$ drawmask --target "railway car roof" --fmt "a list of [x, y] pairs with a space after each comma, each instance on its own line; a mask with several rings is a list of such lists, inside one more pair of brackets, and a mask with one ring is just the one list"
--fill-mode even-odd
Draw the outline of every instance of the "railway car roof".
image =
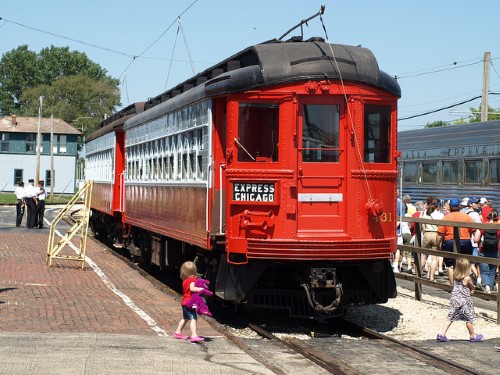
[[379, 69], [378, 63], [371, 51], [365, 48], [345, 45], [325, 43], [321, 38], [314, 38], [307, 41], [301, 41], [294, 38], [290, 41], [284, 42], [273, 40], [249, 47], [180, 84], [147, 101], [145, 105], [146, 110], [163, 103], [168, 102], [155, 111], [151, 111], [127, 121], [125, 128], [130, 128], [143, 121], [155, 117], [171, 108], [179, 108], [202, 98], [238, 92], [291, 82], [296, 82], [319, 79], [339, 80], [341, 75], [344, 81], [351, 81], [377, 87], [399, 97], [401, 93], [399, 85], [395, 79]]
[[458, 146], [465, 146], [496, 143], [500, 143], [500, 121], [489, 121], [475, 123], [454, 125], [398, 132], [398, 149], [403, 150], [420, 149], [424, 148]]
[[103, 121], [97, 125], [95, 131], [86, 138], [85, 143], [87, 143], [97, 138], [113, 131], [123, 129], [123, 125], [127, 119], [132, 117], [137, 114], [143, 112], [144, 108], [144, 102], [137, 102], [128, 106], [117, 112]]

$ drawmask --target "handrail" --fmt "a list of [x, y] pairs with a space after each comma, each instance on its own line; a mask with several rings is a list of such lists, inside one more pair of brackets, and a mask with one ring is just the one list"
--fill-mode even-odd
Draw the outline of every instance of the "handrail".
[[[50, 267], [54, 258], [70, 260], [75, 260], [81, 262], [81, 268], [84, 269], [86, 244], [90, 215], [90, 207], [93, 185], [93, 181], [87, 181], [70, 200], [50, 224], [49, 238], [47, 248], [46, 264]], [[55, 244], [55, 237], [57, 225], [65, 218], [74, 206], [81, 198], [83, 195], [84, 201], [82, 217], [68, 230], [66, 235]], [[62, 250], [76, 234], [80, 234], [80, 242], [79, 255], [75, 257], [76, 256], [59, 255]]]
[[[399, 216], [397, 220], [416, 224], [415, 229], [415, 237], [417, 245], [421, 245], [421, 235], [422, 231], [421, 224], [431, 224], [441, 226], [454, 226], [454, 252], [446, 252], [439, 250], [426, 249], [419, 246], [413, 246], [398, 244], [397, 247], [400, 251], [407, 251], [414, 254], [414, 259], [416, 274], [412, 275], [400, 273], [394, 275], [398, 278], [415, 282], [415, 298], [421, 301], [422, 289], [422, 285], [444, 290], [451, 292], [452, 286], [438, 283], [430, 281], [422, 277], [422, 272], [420, 260], [420, 254], [430, 255], [455, 259], [462, 258], [466, 258], [472, 263], [484, 263], [492, 265], [500, 266], [500, 258], [492, 258], [462, 254], [457, 251], [460, 247], [460, 240], [458, 228], [489, 229], [495, 229], [500, 230], [500, 223], [470, 223], [444, 220], [428, 219], [403, 216]], [[500, 325], [500, 292], [497, 288], [497, 294], [475, 291], [474, 297], [489, 300], [495, 300], [497, 303], [497, 324]]]

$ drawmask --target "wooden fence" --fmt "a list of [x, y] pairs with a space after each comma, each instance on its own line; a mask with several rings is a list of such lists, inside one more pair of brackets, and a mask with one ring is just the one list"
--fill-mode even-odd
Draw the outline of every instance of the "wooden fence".
[[[500, 258], [491, 258], [480, 256], [474, 256], [459, 253], [460, 243], [459, 228], [488, 229], [500, 230], [500, 224], [484, 223], [470, 223], [409, 217], [400, 217], [399, 220], [415, 224], [415, 246], [401, 245], [397, 245], [402, 254], [406, 251], [412, 252], [415, 266], [415, 275], [411, 274], [401, 273], [394, 274], [397, 278], [415, 282], [415, 297], [418, 301], [422, 299], [422, 285], [443, 290], [450, 292], [452, 291], [452, 285], [444, 284], [428, 280], [427, 278], [422, 276], [422, 271], [420, 259], [421, 254], [425, 254], [435, 256], [453, 259], [464, 258], [468, 259], [471, 263], [485, 263], [497, 266], [497, 271], [500, 264]], [[424, 249], [421, 242], [422, 238], [422, 224], [429, 224], [450, 226], [454, 226], [454, 241], [453, 252], [445, 252], [441, 250]], [[497, 287], [496, 293], [488, 293], [475, 289], [473, 297], [485, 300], [491, 300], [496, 301], [497, 324], [500, 324], [500, 293]]]

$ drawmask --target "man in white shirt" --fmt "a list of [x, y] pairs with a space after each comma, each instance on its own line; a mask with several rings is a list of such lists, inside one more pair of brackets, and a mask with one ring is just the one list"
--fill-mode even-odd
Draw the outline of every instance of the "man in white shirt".
[[39, 181], [38, 186], [36, 197], [38, 202], [37, 205], [35, 224], [34, 227], [38, 226], [39, 229], [42, 229], [43, 227], [44, 214], [45, 206], [46, 191], [44, 187], [44, 181]]
[[15, 191], [15, 194], [17, 198], [16, 209], [16, 227], [20, 227], [23, 218], [24, 212], [24, 205], [25, 205], [24, 201], [25, 195], [24, 182], [21, 181]]
[[29, 184], [25, 189], [26, 196], [25, 194], [25, 201], [28, 209], [27, 216], [27, 228], [35, 228], [36, 212], [36, 207], [37, 205], [36, 200], [36, 196], [37, 192], [34, 186], [34, 182], [33, 178], [28, 180]]

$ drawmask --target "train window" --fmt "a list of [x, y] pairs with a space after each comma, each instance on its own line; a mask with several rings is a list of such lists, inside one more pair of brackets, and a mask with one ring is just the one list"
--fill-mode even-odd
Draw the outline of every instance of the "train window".
[[278, 145], [278, 125], [279, 105], [270, 103], [239, 103], [239, 110], [238, 132], [239, 138], [237, 141], [238, 146], [238, 161], [242, 162], [267, 161], [277, 162], [278, 158], [277, 143]]
[[443, 184], [458, 184], [459, 180], [459, 170], [458, 161], [443, 161], [443, 175], [442, 180]]
[[367, 162], [386, 163], [390, 162], [390, 126], [391, 122], [390, 118], [391, 112], [391, 108], [388, 106], [366, 105], [364, 109], [364, 161]]
[[435, 184], [437, 180], [437, 168], [436, 163], [422, 163], [422, 183], [425, 184]]
[[466, 160], [465, 163], [465, 183], [468, 184], [480, 184], [481, 182], [482, 170], [482, 160]]
[[340, 118], [338, 105], [327, 105], [305, 104], [303, 110], [303, 123], [302, 136], [303, 162], [338, 162], [339, 156], [339, 120]]
[[409, 162], [411, 163], [404, 163], [403, 170], [403, 183], [408, 184], [413, 184], [417, 182], [418, 174], [418, 165], [417, 163], [413, 163]]
[[174, 157], [175, 156], [171, 155], [168, 158], [168, 166], [167, 164], [168, 170], [168, 175], [170, 180], [173, 180], [174, 178]]
[[182, 155], [183, 162], [181, 163], [183, 164], [182, 177], [183, 180], [189, 180], [190, 178], [191, 173], [190, 172], [190, 162], [189, 157], [190, 155], [186, 153]]
[[203, 160], [202, 156], [198, 154], [197, 156], [196, 177], [197, 180], [202, 180], [204, 179], [203, 166]]
[[495, 184], [499, 184], [500, 182], [500, 159], [493, 159], [491, 160], [490, 161], [490, 183]]

